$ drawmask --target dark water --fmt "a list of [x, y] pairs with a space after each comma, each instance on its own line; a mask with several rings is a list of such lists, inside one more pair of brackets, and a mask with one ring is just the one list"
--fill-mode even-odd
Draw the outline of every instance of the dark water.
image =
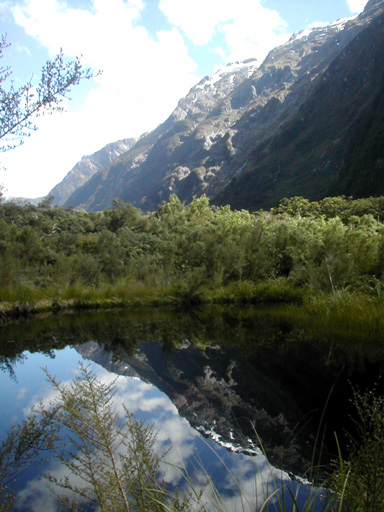
[[[158, 434], [157, 447], [161, 453], [170, 447], [165, 476], [166, 482], [176, 488], [181, 487], [183, 480], [178, 467], [185, 465], [191, 475], [195, 474], [198, 487], [202, 483], [200, 463], [218, 488], [229, 510], [255, 510], [281, 481], [288, 483], [303, 503], [310, 487], [300, 484], [300, 478], [306, 478], [316, 449], [316, 438], [322, 438], [322, 462], [326, 463], [335, 455], [334, 436], [336, 430], [342, 443], [344, 429], [351, 431], [351, 382], [364, 388], [373, 386], [381, 373], [383, 361], [380, 338], [364, 345], [357, 339], [342, 339], [312, 331], [310, 325], [292, 321], [275, 310], [206, 308], [188, 311], [162, 310], [61, 315], [30, 319], [21, 323], [2, 326], [0, 330], [1, 439], [12, 424], [20, 421], [39, 400], [49, 401], [52, 391], [42, 370], [44, 366], [62, 382], [71, 380], [77, 373], [79, 361], [85, 361], [99, 378], [107, 382], [117, 376], [117, 400], [139, 417], [153, 423]], [[18, 480], [18, 510], [57, 510], [54, 500], [38, 470], [28, 470]], [[53, 459], [43, 468], [58, 476], [63, 471]], [[261, 446], [268, 457], [268, 462], [261, 451]], [[241, 492], [236, 483], [241, 481]]]

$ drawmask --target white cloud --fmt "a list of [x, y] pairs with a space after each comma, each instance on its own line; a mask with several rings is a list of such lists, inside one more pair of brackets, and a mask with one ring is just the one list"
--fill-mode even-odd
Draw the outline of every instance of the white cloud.
[[30, 50], [27, 46], [22, 46], [18, 45], [16, 48], [18, 52], [22, 53], [26, 53], [30, 58], [32, 55], [32, 54]]
[[286, 32], [286, 24], [275, 10], [265, 8], [259, 0], [238, 0], [234, 2], [230, 0], [212, 0], [208, 2], [204, 0], [160, 0], [159, 7], [173, 24], [179, 27], [188, 38], [195, 44], [200, 45], [207, 44], [216, 35], [221, 35], [224, 39], [225, 48], [218, 46], [216, 50], [228, 60], [240, 60], [252, 57], [262, 60], [272, 48], [286, 41], [290, 34]]
[[357, 13], [355, 14], [362, 12], [367, 2], [367, 0], [346, 0], [348, 6], [352, 14], [353, 13]]
[[[224, 0], [218, 2], [215, 0], [208, 2], [205, 0], [160, 0], [159, 7], [168, 18], [171, 23], [181, 28], [187, 37], [192, 40], [194, 44], [201, 45], [207, 44], [212, 38], [216, 28], [220, 24], [227, 21], [232, 18], [228, 3]], [[220, 3], [220, 7], [218, 10], [218, 3]]]
[[[9, 195], [22, 195], [28, 197], [46, 194], [73, 166], [85, 154], [89, 154], [109, 143], [125, 137], [138, 136], [162, 123], [177, 105], [177, 101], [188, 92], [198, 79], [196, 75], [196, 63], [189, 57], [187, 46], [177, 28], [159, 32], [154, 39], [139, 23], [143, 0], [93, 0], [93, 10], [87, 11], [68, 7], [65, 1], [53, 0], [29, 0], [15, 6], [12, 10], [16, 22], [25, 29], [26, 33], [35, 38], [54, 55], [62, 48], [65, 54], [72, 57], [81, 53], [83, 65], [103, 70], [103, 74], [93, 81], [93, 86], [80, 110], [77, 101], [69, 104], [70, 113], [49, 118], [49, 123], [39, 120], [39, 131], [33, 134], [24, 147], [10, 153], [4, 163], [8, 170], [3, 179]], [[17, 171], [28, 168], [29, 172], [22, 181]], [[80, 87], [72, 93], [75, 99]]]
[[27, 395], [27, 388], [25, 387], [23, 387], [19, 389], [17, 393], [17, 400], [24, 400], [26, 395]]

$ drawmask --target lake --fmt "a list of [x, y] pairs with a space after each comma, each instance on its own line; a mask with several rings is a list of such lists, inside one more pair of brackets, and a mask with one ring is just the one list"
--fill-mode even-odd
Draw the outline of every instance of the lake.
[[[258, 509], [283, 481], [303, 504], [312, 487], [305, 484], [314, 454], [317, 462], [320, 443], [323, 463], [327, 463], [336, 453], [333, 432], [338, 432], [342, 445], [344, 429], [352, 431], [351, 384], [372, 387], [382, 372], [383, 357], [380, 338], [362, 346], [359, 340], [315, 333], [307, 322], [292, 321], [286, 311], [275, 308], [203, 307], [187, 311], [154, 309], [145, 311], [114, 311], [40, 316], [1, 326], [0, 332], [1, 436], [3, 440], [11, 425], [22, 420], [40, 399], [47, 404], [54, 394], [41, 368], [45, 368], [62, 382], [70, 381], [79, 373], [79, 362], [86, 363], [102, 382], [110, 382], [116, 377], [116, 402], [125, 404], [129, 411], [153, 425], [157, 433], [156, 448], [160, 454], [167, 452], [162, 468], [164, 479], [171, 489], [182, 488], [184, 480], [181, 469], [185, 468], [194, 480], [196, 487], [202, 487], [208, 474], [229, 511]], [[16, 481], [18, 500], [15, 510], [32, 511], [54, 511], [59, 510], [41, 472], [48, 471], [55, 475], [63, 475], [63, 468], [50, 456], [43, 468], [28, 469]]]

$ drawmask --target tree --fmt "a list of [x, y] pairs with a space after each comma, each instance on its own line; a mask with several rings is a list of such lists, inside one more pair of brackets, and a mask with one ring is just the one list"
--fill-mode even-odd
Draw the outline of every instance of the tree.
[[[63, 110], [62, 103], [68, 96], [70, 89], [84, 79], [89, 79], [97, 75], [101, 72], [93, 73], [89, 68], [83, 69], [80, 58], [76, 56], [75, 60], [65, 61], [63, 51], [61, 50], [52, 60], [48, 60], [42, 69], [39, 83], [35, 86], [32, 81], [33, 77], [25, 84], [17, 88], [12, 80], [8, 88], [4, 86], [13, 73], [9, 66], [0, 66], [0, 140], [2, 144], [0, 148], [2, 152], [10, 150], [23, 143], [24, 138], [29, 136], [31, 132], [37, 129], [35, 118], [44, 113], [50, 113]], [[0, 36], [0, 60], [3, 56], [3, 51], [10, 46], [5, 36]]]

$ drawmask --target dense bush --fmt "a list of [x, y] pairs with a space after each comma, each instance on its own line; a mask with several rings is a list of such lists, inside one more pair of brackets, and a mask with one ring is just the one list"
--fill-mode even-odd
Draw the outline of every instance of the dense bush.
[[377, 290], [383, 276], [384, 260], [384, 198], [354, 200], [347, 198], [329, 198], [312, 203], [302, 198], [283, 200], [278, 207], [268, 212], [233, 211], [228, 207], [211, 207], [206, 197], [195, 198], [190, 206], [184, 206], [176, 196], [171, 196], [169, 203], [162, 203], [154, 213], [146, 214], [120, 201], [114, 202], [113, 209], [95, 213], [69, 210], [59, 207], [52, 208], [47, 200], [37, 206], [20, 204], [16, 202], [3, 202], [0, 206], [0, 255], [2, 263], [0, 274], [0, 300], [4, 300], [4, 290], [31, 287], [60, 289], [75, 285], [99, 288], [108, 285], [142, 284], [150, 287], [163, 288], [180, 284], [215, 288], [237, 282], [247, 281], [254, 283], [279, 279], [289, 280], [292, 286], [324, 291], [331, 291], [348, 287], [352, 289]]

